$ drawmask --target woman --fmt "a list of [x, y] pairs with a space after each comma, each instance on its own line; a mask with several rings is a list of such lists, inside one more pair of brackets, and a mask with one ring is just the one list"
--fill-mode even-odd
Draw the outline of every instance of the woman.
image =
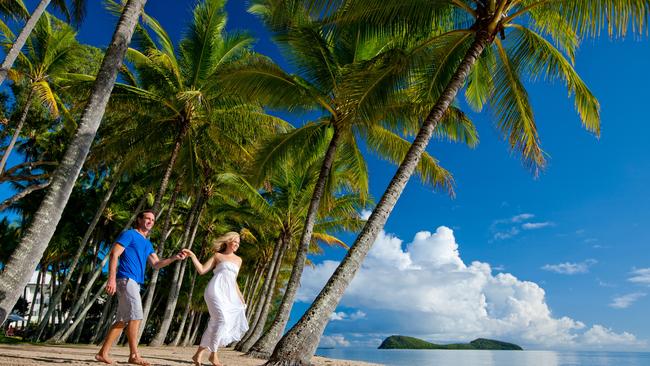
[[192, 358], [195, 365], [201, 365], [203, 353], [206, 349], [210, 351], [209, 361], [215, 366], [222, 366], [218, 359], [217, 352], [218, 347], [222, 347], [239, 340], [248, 329], [248, 324], [245, 314], [246, 305], [236, 281], [238, 272], [243, 260], [234, 253], [239, 249], [240, 238], [237, 232], [229, 232], [213, 241], [215, 254], [202, 265], [191, 250], [183, 249], [183, 253], [190, 257], [199, 274], [203, 275], [213, 269], [214, 275], [206, 287], [204, 297], [209, 310], [210, 318], [208, 325], [201, 339], [200, 345]]

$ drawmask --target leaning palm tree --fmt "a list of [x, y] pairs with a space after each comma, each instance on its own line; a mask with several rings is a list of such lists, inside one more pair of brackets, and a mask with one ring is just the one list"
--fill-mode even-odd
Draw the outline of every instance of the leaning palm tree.
[[[279, 136], [266, 145], [255, 168], [258, 183], [291, 156], [299, 156], [303, 159], [320, 161], [320, 172], [315, 185], [298, 244], [298, 250], [294, 264], [295, 279], [287, 290], [291, 307], [299, 284], [317, 216], [333, 164], [340, 153], [355, 172], [355, 185], [364, 196], [367, 191], [367, 168], [359, 146], [364, 139], [369, 148], [383, 158], [396, 163], [406, 154], [409, 144], [397, 131], [412, 131], [418, 124], [416, 115], [427, 103], [413, 103], [410, 97], [412, 91], [404, 89], [403, 69], [409, 65], [408, 55], [386, 37], [363, 36], [357, 27], [349, 27], [338, 32], [321, 26], [298, 1], [279, 1], [261, 0], [250, 9], [262, 17], [299, 70], [299, 74], [289, 74], [265, 57], [251, 57], [233, 65], [225, 76], [225, 82], [237, 93], [248, 96], [271, 107], [295, 110], [314, 110], [323, 114], [320, 118], [294, 131]], [[436, 132], [441, 136], [471, 144], [476, 142], [474, 127], [461, 112], [455, 109], [445, 114], [445, 123]], [[426, 154], [416, 169], [425, 183], [451, 191], [452, 180], [450, 174], [438, 165], [434, 158]], [[326, 145], [325, 154], [314, 154], [320, 149], [306, 150], [303, 146], [317, 146]]]
[[[0, 86], [4, 82], [10, 69], [13, 65], [25, 43], [47, 7], [52, 2], [55, 8], [63, 12], [68, 21], [72, 21], [77, 24], [81, 21], [85, 14], [85, 10], [86, 0], [72, 0], [72, 15], [65, 1], [66, 0], [41, 0], [33, 12], [28, 18], [23, 28], [6, 55], [4, 60], [0, 66]], [[26, 17], [27, 10], [26, 10], [22, 0], [3, 0], [0, 4], [0, 10], [6, 13], [9, 12], [20, 17]]]
[[[48, 109], [52, 118], [56, 119], [63, 113], [69, 118], [66, 107], [58, 93], [58, 79], [70, 70], [71, 61], [80, 55], [81, 46], [76, 39], [76, 32], [68, 25], [46, 13], [39, 21], [34, 31], [28, 40], [27, 46], [18, 59], [18, 65], [8, 73], [14, 82], [24, 84], [28, 94], [17, 125], [0, 162], [0, 176], [4, 171], [5, 165], [22, 130], [32, 103], [36, 101]], [[2, 35], [5, 40], [13, 38], [13, 34], [9, 28], [1, 27]]]
[[54, 175], [51, 185], [24, 236], [0, 275], [0, 323], [4, 321], [17, 300], [22, 288], [26, 285], [54, 232], [92, 143], [100, 123], [128, 45], [146, 0], [130, 0], [125, 6], [99, 71], [98, 76], [93, 86], [90, 98], [81, 116], [79, 127]]
[[[431, 55], [430, 66], [414, 73], [418, 85], [425, 86], [422, 97], [436, 100], [408, 152], [363, 229], [339, 266], [305, 314], [277, 345], [268, 365], [306, 365], [315, 351], [328, 320], [367, 254], [416, 167], [433, 133], [459, 91], [467, 83], [467, 98], [477, 107], [489, 102], [494, 110], [499, 128], [513, 150], [521, 153], [524, 160], [535, 172], [545, 164], [531, 107], [521, 77], [526, 75], [533, 78], [546, 77], [564, 81], [569, 91], [575, 95], [576, 107], [584, 126], [595, 133], [599, 131], [599, 104], [573, 69], [573, 56], [580, 37], [596, 35], [607, 25], [611, 33], [624, 34], [630, 28], [639, 31], [645, 30], [650, 4], [649, 0], [459, 0], [384, 2], [365, 0], [342, 1], [337, 15], [340, 23], [359, 22], [370, 32], [389, 32], [397, 36], [424, 37], [423, 50], [427, 45]], [[321, 5], [331, 6], [331, 1], [312, 1]]]

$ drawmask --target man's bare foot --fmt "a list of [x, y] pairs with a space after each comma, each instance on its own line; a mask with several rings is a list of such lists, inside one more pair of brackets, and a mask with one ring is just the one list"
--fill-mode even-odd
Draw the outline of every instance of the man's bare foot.
[[138, 355], [133, 355], [129, 357], [128, 363], [137, 365], [146, 366], [150, 366], [151, 364], [143, 359]]
[[199, 358], [198, 354], [196, 354], [192, 356], [192, 359], [195, 366], [201, 366], [202, 364], [200, 357]]
[[98, 354], [95, 355], [95, 360], [108, 364], [113, 364], [113, 360], [111, 359], [106, 355], [107, 356], [98, 353]]

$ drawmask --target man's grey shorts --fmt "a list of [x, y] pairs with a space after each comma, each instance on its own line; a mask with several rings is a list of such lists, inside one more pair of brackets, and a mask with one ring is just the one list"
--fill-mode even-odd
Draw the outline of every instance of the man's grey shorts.
[[118, 296], [118, 307], [115, 320], [117, 322], [128, 322], [131, 320], [143, 320], [143, 311], [142, 302], [140, 294], [140, 287], [138, 283], [132, 279], [128, 278], [120, 278], [116, 280], [117, 287], [116, 291]]

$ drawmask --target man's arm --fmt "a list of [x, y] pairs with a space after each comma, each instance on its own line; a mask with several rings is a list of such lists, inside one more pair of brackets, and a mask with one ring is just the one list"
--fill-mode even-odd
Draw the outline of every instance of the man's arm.
[[116, 291], [116, 275], [118, 263], [118, 259], [123, 252], [125, 248], [121, 245], [119, 243], [115, 243], [109, 254], [109, 264], [108, 279], [106, 287], [106, 290], [109, 295], [113, 295]]
[[185, 255], [181, 252], [172, 257], [160, 260], [155, 252], [149, 255], [148, 260], [150, 265], [156, 269], [159, 269], [164, 267], [178, 260], [181, 260], [185, 258]]

